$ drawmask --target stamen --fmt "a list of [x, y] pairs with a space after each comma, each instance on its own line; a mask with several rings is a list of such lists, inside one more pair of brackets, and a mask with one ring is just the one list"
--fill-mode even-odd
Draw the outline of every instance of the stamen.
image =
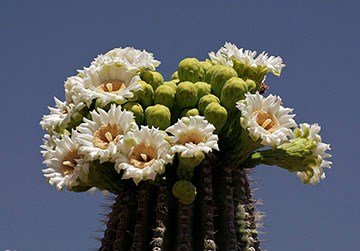
[[107, 82], [106, 87], [108, 91], [108, 92], [112, 92], [113, 90], [113, 84], [112, 83], [108, 83]]
[[61, 163], [65, 166], [68, 166], [74, 168], [75, 168], [76, 165], [72, 162], [67, 160], [68, 161], [64, 161]]
[[262, 127], [265, 128], [270, 124], [272, 123], [272, 120], [269, 118], [267, 119], [262, 123]]
[[148, 156], [146, 154], [142, 153], [140, 155], [143, 160], [143, 161], [147, 162]]
[[110, 132], [106, 132], [104, 135], [105, 137], [108, 141], [109, 142], [113, 141], [113, 137], [111, 133]]

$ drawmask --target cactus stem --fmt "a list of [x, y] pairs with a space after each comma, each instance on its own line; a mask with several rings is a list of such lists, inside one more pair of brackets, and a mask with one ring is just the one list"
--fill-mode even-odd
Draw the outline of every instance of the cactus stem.
[[100, 251], [109, 251], [113, 250], [113, 243], [116, 237], [116, 231], [119, 224], [119, 210], [121, 202], [119, 198], [120, 197], [117, 197], [112, 207], [112, 211], [110, 213], [108, 217], [109, 219], [107, 225], [107, 227], [105, 231], [103, 239], [101, 241], [101, 246], [99, 250]]
[[114, 250], [130, 250], [131, 245], [133, 240], [133, 234], [134, 226], [136, 218], [136, 214], [132, 213], [136, 211], [137, 204], [136, 197], [136, 188], [129, 188], [129, 190], [118, 195], [120, 201], [119, 218], [119, 223], [116, 234], [116, 238], [114, 242]]
[[155, 211], [156, 215], [154, 234], [154, 237], [151, 243], [153, 248], [152, 251], [162, 251], [164, 239], [164, 235], [166, 230], [167, 220], [167, 216], [168, 210], [166, 202], [168, 197], [167, 186], [164, 184], [160, 184], [158, 189], [157, 200]]
[[192, 212], [193, 214], [192, 204], [188, 205], [178, 202], [178, 213], [177, 218], [178, 220], [177, 225], [178, 229], [177, 230], [177, 246], [176, 251], [187, 251], [192, 250]]
[[142, 184], [139, 190], [138, 196], [136, 217], [136, 221], [134, 231], [133, 242], [131, 248], [132, 251], [148, 250], [148, 244], [151, 238], [151, 232], [148, 226], [150, 226], [152, 217], [151, 218], [149, 207], [151, 205], [152, 201], [151, 195], [152, 193], [151, 185], [147, 184]]
[[201, 211], [202, 221], [201, 226], [203, 226], [203, 230], [204, 234], [203, 235], [204, 245], [203, 250], [206, 251], [215, 251], [216, 249], [214, 225], [214, 209], [213, 190], [212, 185], [213, 187], [212, 176], [212, 167], [211, 163], [214, 159], [207, 158], [202, 165], [201, 168], [200, 180], [202, 189], [200, 190], [199, 199], [202, 204]]

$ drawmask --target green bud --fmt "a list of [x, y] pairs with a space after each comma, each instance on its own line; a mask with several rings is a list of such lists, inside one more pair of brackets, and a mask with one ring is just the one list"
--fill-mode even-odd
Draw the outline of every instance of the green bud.
[[154, 96], [154, 103], [157, 104], [161, 104], [166, 106], [171, 109], [173, 106], [175, 102], [175, 93], [174, 89], [170, 86], [166, 85], [161, 85], [163, 86], [159, 86], [155, 91]]
[[152, 86], [144, 81], [139, 81], [140, 85], [141, 83], [142, 89], [138, 91], [137, 91], [134, 93], [137, 98], [137, 101], [145, 108], [153, 104], [154, 92]]
[[197, 82], [194, 84], [197, 89], [198, 93], [198, 99], [199, 99], [204, 96], [208, 94], [211, 94], [211, 85], [205, 82]]
[[142, 107], [139, 103], [133, 102], [129, 102], [124, 105], [123, 104], [123, 109], [130, 111], [134, 114], [136, 123], [139, 125], [143, 124], [144, 120], [144, 111]]
[[211, 89], [214, 94], [219, 97], [220, 97], [222, 88], [227, 80], [233, 77], [238, 77], [238, 75], [234, 69], [226, 66], [220, 65], [213, 65], [207, 72], [205, 78], [205, 82], [211, 84]]
[[202, 80], [205, 74], [205, 71], [202, 66], [198, 59], [194, 58], [186, 58], [181, 61], [178, 66], [178, 76], [181, 82], [182, 81], [189, 81], [194, 83]]
[[193, 176], [194, 172], [194, 168], [200, 164], [205, 157], [205, 153], [201, 151], [196, 151], [198, 152], [195, 152], [193, 157], [183, 157], [179, 156], [179, 163], [176, 172], [178, 177], [182, 179], [184, 179], [191, 180]]
[[200, 115], [199, 110], [195, 108], [187, 108], [183, 110], [181, 114], [181, 117], [187, 117]]
[[255, 81], [251, 80], [252, 79], [247, 79], [245, 82], [248, 88], [248, 91], [253, 94], [258, 90], [258, 86]]
[[212, 65], [211, 61], [207, 61], [209, 60], [205, 61], [202, 61], [200, 62], [203, 69], [204, 69], [205, 73], [205, 75], [207, 71], [211, 68], [213, 64]]
[[198, 108], [201, 114], [204, 114], [205, 109], [209, 104], [214, 102], [220, 104], [220, 99], [216, 96], [212, 94], [208, 94], [200, 98], [198, 104]]
[[179, 81], [178, 79], [173, 79], [175, 80], [172, 80], [164, 82], [163, 86], [164, 85], [169, 86], [173, 88], [175, 92], [177, 88], [177, 83], [178, 85]]
[[145, 70], [140, 73], [140, 75], [141, 79], [152, 86], [153, 90], [156, 90], [158, 86], [162, 85], [164, 83], [164, 79], [162, 75], [158, 72], [147, 70]]
[[172, 189], [172, 192], [175, 197], [182, 203], [187, 205], [191, 204], [194, 200], [196, 196], [196, 188], [190, 181], [184, 180], [180, 180], [175, 183]]
[[228, 111], [232, 111], [236, 110], [236, 106], [235, 106], [237, 101], [245, 99], [245, 95], [248, 91], [248, 87], [246, 83], [243, 79], [237, 77], [233, 77], [226, 81], [223, 88], [221, 92], [221, 103]]
[[178, 71], [175, 71], [171, 76], [171, 80], [179, 79], [178, 75]]
[[165, 106], [160, 104], [155, 104], [157, 105], [147, 107], [145, 111], [145, 120], [146, 124], [150, 127], [153, 126], [163, 130], [170, 126], [171, 122], [171, 114], [169, 108]]
[[181, 108], [194, 107], [195, 107], [196, 104], [198, 100], [198, 94], [197, 89], [194, 84], [188, 81], [184, 82], [180, 82], [178, 86], [176, 92], [176, 105]]
[[219, 104], [214, 102], [212, 103], [211, 103], [205, 108], [204, 115], [207, 121], [212, 124], [216, 127], [215, 133], [221, 132], [220, 131], [226, 123], [228, 114], [226, 109]]

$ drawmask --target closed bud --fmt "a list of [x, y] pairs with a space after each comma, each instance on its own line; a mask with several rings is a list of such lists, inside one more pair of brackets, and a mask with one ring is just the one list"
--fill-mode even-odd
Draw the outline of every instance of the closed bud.
[[232, 77], [234, 78], [231, 78], [225, 83], [223, 88], [221, 92], [221, 104], [229, 111], [233, 111], [237, 109], [236, 107], [236, 103], [237, 101], [245, 99], [245, 95], [248, 91], [248, 87], [246, 83], [243, 79], [236, 77]]
[[181, 108], [186, 108], [190, 107], [191, 108], [195, 107], [196, 104], [198, 100], [198, 93], [197, 89], [194, 84], [188, 81], [184, 82], [182, 82], [177, 86], [176, 95], [176, 105]]
[[175, 92], [177, 88], [177, 84], [179, 83], [179, 80], [177, 79], [173, 79], [175, 80], [165, 81], [163, 85], [169, 86], [173, 88]]
[[175, 71], [171, 76], [171, 80], [179, 79], [178, 75], [178, 71]]
[[151, 126], [156, 127], [162, 130], [164, 130], [168, 127], [170, 126], [171, 120], [171, 114], [169, 109], [165, 106], [160, 104], [155, 104], [157, 105], [147, 107], [145, 111], [145, 121], [148, 126], [151, 127]]
[[135, 92], [135, 97], [136, 97], [138, 102], [145, 108], [153, 104], [154, 92], [152, 86], [144, 81], [139, 81], [140, 85], [141, 83], [142, 89], [140, 90]]
[[199, 99], [204, 96], [208, 94], [211, 94], [211, 85], [205, 82], [197, 82], [194, 84], [198, 92], [198, 99]]
[[194, 200], [196, 196], [196, 188], [190, 181], [184, 180], [180, 180], [175, 183], [172, 189], [172, 192], [175, 197], [182, 203], [187, 205], [191, 204]]
[[211, 61], [205, 60], [207, 61], [201, 61], [200, 63], [205, 72], [205, 75], [207, 71], [211, 68], [213, 64], [212, 65]]
[[181, 61], [178, 66], [178, 76], [181, 82], [182, 81], [189, 81], [194, 83], [200, 81], [204, 78], [205, 74], [205, 70], [203, 68], [201, 63], [195, 58], [186, 58]]
[[199, 110], [195, 108], [187, 108], [183, 110], [181, 114], [181, 117], [187, 117], [200, 115]]
[[207, 94], [209, 95], [206, 95], [201, 98], [200, 99], [198, 103], [198, 108], [201, 114], [204, 114], [205, 108], [211, 103], [216, 103], [220, 104], [220, 99], [216, 96], [212, 94]]
[[161, 104], [166, 106], [171, 109], [173, 106], [175, 102], [175, 93], [174, 89], [170, 86], [166, 85], [161, 85], [163, 86], [159, 86], [155, 91], [154, 96], [154, 104]]
[[212, 103], [211, 103], [205, 108], [204, 115], [207, 121], [215, 126], [216, 130], [215, 131], [215, 133], [221, 132], [220, 131], [226, 123], [228, 114], [227, 110], [219, 104], [214, 102]]
[[157, 88], [158, 87], [164, 83], [164, 79], [162, 75], [158, 72], [146, 70], [145, 70], [140, 73], [140, 75], [141, 79], [152, 86], [153, 90], [156, 90]]
[[245, 82], [248, 88], [248, 91], [253, 94], [258, 90], [258, 86], [254, 80], [249, 79], [248, 78]]
[[211, 86], [212, 94], [213, 92], [216, 96], [220, 97], [221, 93], [221, 91], [226, 81], [233, 77], [238, 77], [238, 75], [234, 69], [223, 65], [213, 65], [207, 72], [205, 78], [205, 82], [209, 83]]
[[139, 125], [143, 124], [144, 120], [144, 111], [142, 107], [139, 103], [135, 102], [129, 102], [124, 105], [123, 106], [124, 109], [128, 111], [130, 111], [134, 114], [136, 123]]

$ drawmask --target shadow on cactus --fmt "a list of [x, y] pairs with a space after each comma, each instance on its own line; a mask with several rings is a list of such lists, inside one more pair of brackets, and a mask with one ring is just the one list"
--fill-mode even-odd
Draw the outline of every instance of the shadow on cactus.
[[283, 107], [281, 97], [270, 95], [264, 96], [266, 74], [270, 73], [279, 76], [284, 65], [280, 57], [269, 56], [264, 52], [256, 56], [256, 52], [238, 48], [229, 42], [217, 51], [209, 53], [209, 59], [202, 61], [195, 58], [187, 58], [181, 61], [170, 80], [166, 81], [156, 69], [160, 62], [154, 59], [152, 54], [129, 47], [114, 49], [94, 59], [90, 66], [78, 71], [78, 75], [70, 77], [65, 81], [65, 102], [55, 98], [56, 107], [50, 107], [50, 114], [44, 115], [40, 123], [43, 129], [47, 130], [42, 147], [42, 153], [47, 167], [43, 172], [49, 183], [59, 190], [82, 192], [96, 189], [113, 193], [116, 197], [99, 250], [237, 250], [252, 251], [260, 250], [257, 228], [258, 214], [255, 210], [255, 200], [252, 199], [247, 170], [261, 164], [278, 166], [296, 174], [302, 182], [315, 184], [325, 177], [323, 168], [330, 168], [331, 162], [326, 159], [332, 156], [325, 152], [331, 148], [319, 136], [320, 126], [303, 123], [297, 126], [291, 109]]

